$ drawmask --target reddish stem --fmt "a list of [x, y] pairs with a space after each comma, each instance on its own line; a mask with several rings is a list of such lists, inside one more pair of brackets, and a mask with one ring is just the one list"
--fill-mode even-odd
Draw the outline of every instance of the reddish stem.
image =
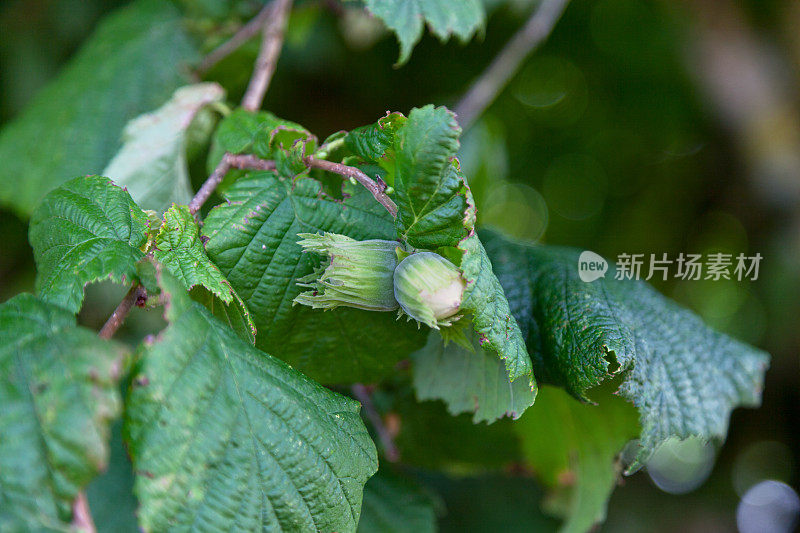
[[146, 298], [146, 292], [143, 286], [137, 283], [133, 285], [120, 303], [98, 333], [98, 336], [103, 339], [110, 339], [124, 322], [133, 305], [138, 303], [140, 299]]

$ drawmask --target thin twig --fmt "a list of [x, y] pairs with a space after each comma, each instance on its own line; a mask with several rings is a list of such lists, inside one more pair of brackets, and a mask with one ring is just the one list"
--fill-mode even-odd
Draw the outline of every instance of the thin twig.
[[[255, 111], [259, 109], [275, 69], [282, 46], [288, 16], [293, 0], [274, 0], [256, 17], [263, 27], [263, 37], [261, 46], [249, 84], [241, 103], [242, 107], [251, 111]], [[196, 213], [208, 199], [224, 178], [231, 167], [242, 168], [260, 168], [254, 165], [240, 166], [249, 161], [243, 159], [250, 156], [236, 156], [229, 154], [225, 154], [220, 162], [198, 191], [189, 204], [189, 209], [192, 214]], [[274, 169], [274, 164], [269, 169]]]
[[247, 154], [237, 155], [227, 154], [228, 161], [231, 167], [239, 169], [276, 170], [276, 165], [274, 161], [261, 159], [255, 156]]
[[241, 104], [243, 108], [254, 111], [259, 109], [275, 69], [282, 46], [288, 16], [293, 0], [274, 0], [270, 7], [270, 12], [264, 25], [262, 44], [256, 61], [253, 73]]
[[111, 339], [116, 332], [123, 323], [134, 304], [137, 304], [140, 298], [146, 298], [146, 292], [143, 286], [136, 282], [131, 288], [101, 329], [97, 336], [103, 339]]
[[548, 37], [570, 0], [543, 0], [523, 27], [517, 32], [476, 81], [455, 107], [455, 112], [463, 130], [467, 130], [492, 102], [509, 81], [526, 57]]
[[261, 9], [257, 15], [244, 25], [228, 40], [223, 43], [211, 52], [202, 60], [197, 69], [198, 74], [203, 74], [208, 71], [225, 58], [239, 48], [246, 42], [260, 32], [270, 15], [272, 5], [268, 3]]
[[367, 387], [361, 384], [354, 384], [351, 388], [353, 395], [362, 405], [365, 415], [369, 420], [378, 435], [383, 447], [386, 460], [393, 463], [398, 462], [400, 458], [400, 453], [390, 433], [376, 409], [372, 401], [371, 395]]
[[274, 161], [261, 159], [251, 155], [237, 155], [226, 153], [220, 162], [212, 173], [203, 184], [189, 204], [189, 211], [193, 214], [197, 213], [221, 182], [227, 173], [231, 168], [246, 169], [271, 170], [275, 170], [276, 167]]
[[96, 533], [96, 528], [89, 509], [88, 502], [85, 492], [81, 491], [74, 502], [73, 507], [72, 527], [78, 531], [85, 533]]
[[[217, 167], [202, 186], [189, 205], [190, 212], [194, 214], [198, 211], [223, 179], [228, 170], [232, 168], [266, 170], [276, 170], [275, 161], [262, 159], [253, 155], [245, 154], [238, 155], [230, 154], [225, 154]], [[386, 185], [373, 180], [362, 171], [357, 168], [334, 162], [308, 156], [304, 158], [304, 163], [311, 168], [317, 168], [335, 173], [349, 178], [353, 178], [370, 191], [377, 201], [395, 218], [397, 213], [397, 206], [386, 193]]]
[[228, 159], [228, 154], [225, 154], [210, 176], [206, 180], [192, 199], [189, 204], [189, 209], [190, 213], [195, 214], [208, 199], [224, 178], [231, 166]]
[[342, 164], [306, 156], [304, 161], [308, 167], [317, 168], [338, 174], [349, 178], [353, 178], [370, 191], [378, 202], [383, 205], [392, 216], [396, 217], [398, 209], [396, 205], [389, 196], [385, 193], [386, 185], [383, 183], [379, 183], [373, 180], [362, 171], [360, 169]]
[[[240, 155], [226, 154], [223, 159], [189, 204], [190, 212], [196, 213], [221, 181], [225, 174], [230, 168], [268, 170], [276, 170], [275, 161], [262, 159], [252, 155], [244, 154]], [[302, 160], [309, 168], [317, 168], [338, 174], [345, 177], [354, 179], [370, 191], [377, 201], [395, 218], [397, 213], [397, 206], [386, 193], [386, 185], [373, 180], [360, 169], [342, 164], [308, 156]]]

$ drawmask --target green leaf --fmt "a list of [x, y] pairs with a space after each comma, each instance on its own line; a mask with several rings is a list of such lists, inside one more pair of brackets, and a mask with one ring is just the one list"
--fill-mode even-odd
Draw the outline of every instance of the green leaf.
[[387, 181], [390, 185], [394, 184], [393, 168], [395, 155], [394, 150], [396, 132], [406, 123], [407, 118], [398, 112], [388, 113], [380, 118], [376, 123], [356, 128], [346, 134], [345, 139], [345, 144], [354, 154], [366, 162], [381, 165], [385, 170], [390, 171]]
[[275, 161], [278, 173], [284, 176], [296, 176], [307, 171], [304, 158], [314, 153], [318, 140], [304, 129], [299, 129], [292, 127], [280, 126], [270, 133], [269, 142], [270, 152]]
[[545, 386], [540, 389], [536, 404], [513, 426], [521, 438], [523, 451], [529, 464], [539, 480], [553, 491], [547, 502], [550, 512], [566, 517], [560, 531], [580, 533], [591, 530], [592, 526], [605, 520], [607, 502], [618, 481], [623, 466], [616, 459], [627, 442], [637, 437], [639, 432], [638, 415], [635, 407], [623, 399], [612, 394], [608, 386], [592, 395], [600, 406], [580, 403], [562, 390], [551, 386]]
[[[191, 290], [193, 298], [208, 308], [214, 316], [227, 324], [243, 338], [252, 344], [255, 340], [256, 328], [246, 305], [223, 275], [219, 269], [208, 257], [201, 241], [199, 225], [186, 206], [173, 205], [164, 215], [164, 221], [156, 236], [153, 256], [184, 284], [186, 290]], [[149, 289], [158, 290], [157, 286]]]
[[366, 7], [372, 14], [381, 19], [388, 28], [396, 35], [400, 45], [400, 54], [398, 65], [407, 62], [415, 45], [419, 42], [423, 31], [423, 25], [427, 24], [433, 34], [443, 42], [454, 35], [463, 43], [467, 42], [475, 33], [483, 28], [485, 15], [481, 0], [463, 0], [455, 2], [451, 0], [365, 0]]
[[443, 107], [428, 106], [412, 110], [406, 122], [396, 133], [394, 151], [394, 186], [396, 190], [394, 197], [398, 207], [397, 226], [399, 235], [412, 246], [419, 248], [434, 249], [445, 246], [454, 246], [468, 235], [474, 224], [474, 209], [468, 209], [471, 202], [468, 188], [455, 158], [459, 146], [458, 139], [461, 131], [452, 112]]
[[414, 361], [413, 372], [416, 394], [419, 401], [440, 399], [447, 404], [449, 412], [454, 415], [467, 412], [474, 413], [473, 419], [475, 423], [486, 421], [490, 423], [505, 416], [517, 419], [534, 401], [536, 395], [526, 379], [518, 379], [511, 383], [504, 364], [492, 353], [482, 348], [478, 334], [470, 331], [465, 334], [472, 347], [471, 351], [454, 342], [445, 344], [437, 331], [431, 331], [426, 346], [412, 356]]
[[464, 292], [461, 309], [472, 314], [473, 327], [479, 337], [479, 342], [483, 349], [492, 351], [504, 362], [509, 378], [512, 382], [519, 378], [526, 380], [529, 388], [535, 395], [536, 387], [530, 358], [527, 352], [523, 336], [515, 318], [512, 314], [501, 284], [493, 272], [492, 265], [478, 236], [473, 234], [458, 245], [463, 254], [461, 266], [467, 286]]
[[640, 411], [642, 459], [669, 437], [685, 438], [693, 436], [714, 440], [725, 439], [730, 411], [737, 406], [758, 406], [769, 359], [767, 354], [708, 328], [699, 317], [666, 298], [645, 283], [614, 280], [615, 270], [612, 264], [605, 277], [590, 283], [580, 281], [577, 270], [579, 250], [514, 243], [491, 231], [483, 234], [494, 269], [504, 288], [524, 334], [540, 380], [562, 386], [576, 398], [585, 398], [585, 391], [622, 372], [625, 376], [618, 393], [634, 404]]
[[[78, 327], [72, 312], [26, 294], [21, 294], [0, 305], [0, 406], [0, 509], [12, 509], [16, 519], [24, 521], [26, 530], [59, 527], [60, 521], [70, 521], [72, 503], [80, 490], [105, 467], [108, 461], [109, 424], [122, 410], [116, 382], [124, 369], [127, 352], [121, 345], [98, 338], [94, 332]], [[2, 521], [9, 519], [0, 515], [0, 529], [6, 531]]]
[[255, 344], [256, 329], [251, 315], [245, 304], [235, 291], [231, 291], [234, 297], [232, 302], [226, 303], [220, 298], [202, 286], [196, 286], [190, 292], [193, 299], [206, 307], [218, 320], [227, 325], [243, 339], [251, 344]]
[[266, 159], [272, 159], [271, 139], [276, 131], [280, 128], [289, 131], [311, 135], [307, 130], [297, 123], [282, 119], [267, 111], [254, 112], [240, 108], [232, 112], [221, 121], [215, 133], [215, 139], [221, 150], [236, 154], [250, 153]]
[[76, 176], [100, 172], [119, 148], [121, 131], [129, 120], [162, 104], [176, 88], [187, 82], [188, 64], [196, 59], [197, 52], [184, 27], [179, 11], [172, 3], [159, 0], [138, 0], [107, 18], [59, 76], [35, 97], [30, 105], [0, 132], [0, 201], [26, 217], [49, 190]]
[[208, 104], [219, 102], [224, 98], [224, 88], [214, 83], [203, 83], [184, 87], [177, 90], [169, 101], [157, 110], [140, 116], [128, 123], [123, 133], [123, 146], [103, 171], [103, 175], [109, 176], [118, 184], [126, 188], [136, 202], [143, 208], [163, 212], [173, 203], [188, 204], [193, 195], [187, 165], [188, 129], [197, 113]]
[[207, 256], [199, 235], [200, 228], [187, 206], [173, 205], [164, 215], [164, 223], [161, 227], [156, 237], [155, 244], [154, 257], [182, 282], [187, 290], [201, 284], [228, 305], [233, 299], [233, 291], [223, 275]]
[[145, 255], [140, 249], [146, 242], [147, 216], [133, 201], [126, 191], [116, 186], [107, 178], [96, 176], [74, 178], [48, 194], [33, 214], [29, 234], [38, 270], [36, 282], [37, 291], [42, 298], [76, 312], [80, 309], [83, 299], [83, 289], [86, 284], [104, 279], [124, 283], [136, 278], [136, 262]]
[[364, 483], [377, 469], [377, 452], [359, 416], [359, 403], [319, 386], [284, 363], [250, 346], [214, 317], [200, 304], [191, 300], [179, 281], [163, 270], [159, 281], [168, 299], [166, 318], [170, 324], [155, 343], [146, 347], [133, 374], [133, 386], [126, 411], [126, 435], [137, 476], [135, 484], [141, 526], [147, 531], [189, 528], [199, 523], [216, 530], [355, 531], [359, 517]]
[[358, 533], [434, 533], [437, 529], [434, 503], [430, 495], [411, 479], [382, 467], [367, 483], [364, 490], [361, 518], [358, 527]]
[[221, 121], [215, 132], [208, 162], [209, 171], [215, 168], [224, 153], [229, 152], [233, 154], [252, 154], [264, 159], [275, 160], [283, 174], [294, 176], [307, 167], [298, 160], [304, 155], [311, 155], [316, 145], [316, 138], [299, 124], [279, 118], [273, 114], [265, 111], [254, 112], [240, 108], [233, 111]]
[[334, 232], [358, 239], [392, 239], [396, 237], [391, 217], [364, 188], [345, 183], [346, 200], [338, 200], [322, 195], [320, 183], [308, 178], [281, 178], [270, 172], [255, 172], [237, 181], [225, 192], [226, 202], [214, 208], [205, 220], [202, 233], [209, 238], [206, 247], [209, 256], [243, 299], [255, 320], [258, 331], [257, 347], [285, 360], [313, 378], [326, 382], [373, 381], [390, 373], [396, 363], [421, 346], [424, 341], [423, 334], [410, 324], [396, 321], [393, 313], [382, 313], [343, 308], [324, 312], [291, 303], [304, 288], [297, 286], [297, 280], [312, 273], [322, 258], [314, 254], [302, 253], [298, 233]]

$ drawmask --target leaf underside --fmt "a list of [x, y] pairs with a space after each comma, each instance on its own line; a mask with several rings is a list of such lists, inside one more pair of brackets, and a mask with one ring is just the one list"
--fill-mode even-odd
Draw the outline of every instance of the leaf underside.
[[123, 135], [124, 144], [102, 173], [127, 189], [136, 203], [143, 209], [153, 210], [162, 213], [173, 204], [188, 204], [192, 197], [192, 189], [188, 170], [187, 155], [188, 130], [193, 118], [204, 106], [223, 100], [225, 92], [217, 83], [202, 83], [183, 87], [175, 91], [171, 99], [155, 111], [139, 116], [126, 125]]
[[424, 348], [413, 355], [413, 379], [417, 397], [419, 401], [439, 399], [445, 402], [450, 413], [454, 415], [467, 412], [474, 413], [473, 422], [492, 422], [505, 416], [517, 418], [533, 404], [536, 394], [530, 387], [526, 379], [520, 379], [510, 382], [505, 365], [492, 353], [482, 348], [477, 334], [471, 331], [466, 334], [473, 348], [471, 352], [455, 342], [444, 343], [438, 332], [432, 331]]
[[512, 310], [523, 330], [538, 379], [563, 387], [576, 398], [586, 398], [586, 391], [615, 375], [625, 374], [618, 393], [638, 407], [642, 431], [640, 460], [646, 459], [653, 449], [670, 437], [686, 438], [692, 436], [715, 440], [725, 439], [730, 411], [737, 406], [758, 406], [769, 359], [767, 354], [711, 329], [696, 315], [663, 296], [644, 282], [616, 281], [613, 265], [604, 278], [586, 284], [577, 275], [578, 250], [512, 243], [494, 232], [481, 233], [498, 278], [506, 290]]

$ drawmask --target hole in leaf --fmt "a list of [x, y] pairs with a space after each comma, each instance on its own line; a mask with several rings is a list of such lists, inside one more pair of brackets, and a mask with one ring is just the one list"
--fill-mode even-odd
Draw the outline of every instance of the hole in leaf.
[[620, 370], [621, 366], [618, 361], [614, 352], [609, 350], [604, 347], [605, 353], [604, 358], [608, 364], [606, 370], [610, 374], [614, 374]]

